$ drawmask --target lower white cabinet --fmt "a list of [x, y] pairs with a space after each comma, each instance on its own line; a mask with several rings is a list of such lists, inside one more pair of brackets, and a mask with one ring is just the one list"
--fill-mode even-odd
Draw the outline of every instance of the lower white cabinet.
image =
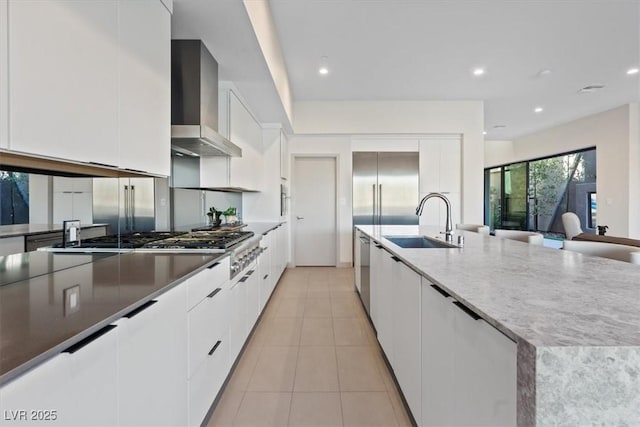
[[396, 377], [415, 420], [421, 420], [421, 323], [420, 319], [421, 297], [421, 277], [398, 259], [394, 257], [395, 263], [392, 270], [392, 280], [389, 287], [392, 292], [392, 328], [393, 366]]
[[263, 250], [258, 259], [258, 265], [260, 301], [260, 311], [262, 311], [266, 305], [274, 288], [275, 282], [274, 280], [275, 274], [271, 274], [271, 258], [273, 254], [271, 242], [273, 235], [271, 232], [262, 237], [261, 243], [260, 243]]
[[185, 425], [187, 421], [187, 345], [186, 286], [180, 285], [170, 290], [118, 320], [119, 332], [118, 362], [119, 374], [118, 406], [120, 426], [138, 426]]
[[422, 292], [422, 426], [456, 426], [463, 425], [486, 426], [507, 426], [516, 425], [516, 354], [517, 348], [515, 343], [448, 295], [445, 290], [423, 279]]
[[353, 244], [354, 250], [354, 263], [355, 283], [356, 289], [361, 293], [361, 272], [360, 268], [361, 264], [361, 252], [360, 241], [362, 234], [359, 230], [355, 230], [354, 235], [354, 240]]
[[0, 388], [0, 425], [5, 426], [51, 425], [68, 426], [110, 426], [117, 425], [117, 350], [118, 328], [108, 326]]
[[229, 304], [228, 257], [221, 262], [213, 264], [202, 272], [187, 281], [187, 287], [191, 294], [205, 294], [202, 298], [188, 313], [188, 351], [189, 355], [188, 374], [188, 426], [200, 426], [227, 375], [230, 366], [229, 353]]
[[379, 291], [378, 295], [380, 300], [377, 306], [378, 310], [377, 337], [380, 344], [389, 362], [394, 369], [396, 365], [395, 360], [393, 329], [393, 308], [396, 289], [399, 284], [397, 278], [393, 276], [395, 262], [392, 258], [392, 254], [383, 249], [377, 251], [381, 253], [380, 258], [381, 266], [380, 270], [381, 274], [381, 280], [379, 284]]
[[258, 318], [261, 311], [260, 308], [260, 287], [259, 272], [257, 265], [246, 273], [248, 278], [245, 283], [247, 290], [247, 333], [251, 331]]
[[229, 295], [229, 305], [230, 309], [229, 320], [229, 355], [231, 363], [236, 359], [239, 353], [242, 348], [248, 334], [247, 315], [248, 310], [247, 305], [248, 300], [246, 287], [244, 277], [232, 279]]

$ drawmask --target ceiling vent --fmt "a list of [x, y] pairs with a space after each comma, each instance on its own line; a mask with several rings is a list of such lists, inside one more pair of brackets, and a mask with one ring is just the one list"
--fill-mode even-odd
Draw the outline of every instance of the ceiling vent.
[[602, 85], [589, 85], [582, 88], [577, 92], [582, 93], [590, 93], [595, 92], [604, 88], [606, 86]]

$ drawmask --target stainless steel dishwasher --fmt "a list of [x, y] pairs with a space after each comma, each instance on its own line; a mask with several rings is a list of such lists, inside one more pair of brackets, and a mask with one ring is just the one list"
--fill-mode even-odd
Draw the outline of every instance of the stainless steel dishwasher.
[[362, 234], [360, 237], [360, 273], [361, 287], [360, 296], [367, 312], [367, 314], [370, 314], [370, 239]]

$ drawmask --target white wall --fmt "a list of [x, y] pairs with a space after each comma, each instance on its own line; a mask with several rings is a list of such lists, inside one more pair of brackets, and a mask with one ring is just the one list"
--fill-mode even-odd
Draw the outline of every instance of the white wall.
[[51, 224], [53, 221], [52, 176], [30, 173], [29, 176], [29, 224]]
[[490, 141], [485, 148], [486, 157], [485, 162], [486, 167], [524, 160], [528, 160], [596, 146], [597, 165], [598, 224], [609, 226], [608, 234], [640, 238], [640, 147], [638, 127], [638, 104], [631, 104], [586, 117], [558, 126], [514, 139], [512, 143], [508, 141]]
[[260, 181], [262, 190], [258, 193], [243, 193], [244, 222], [257, 222], [266, 221], [271, 222], [281, 219], [280, 214], [280, 126], [269, 127], [263, 128], [263, 166]]

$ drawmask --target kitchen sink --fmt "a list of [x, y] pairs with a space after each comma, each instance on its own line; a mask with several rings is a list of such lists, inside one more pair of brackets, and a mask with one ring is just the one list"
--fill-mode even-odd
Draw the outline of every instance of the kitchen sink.
[[457, 248], [457, 246], [432, 238], [424, 236], [382, 236], [396, 245], [405, 248]]

